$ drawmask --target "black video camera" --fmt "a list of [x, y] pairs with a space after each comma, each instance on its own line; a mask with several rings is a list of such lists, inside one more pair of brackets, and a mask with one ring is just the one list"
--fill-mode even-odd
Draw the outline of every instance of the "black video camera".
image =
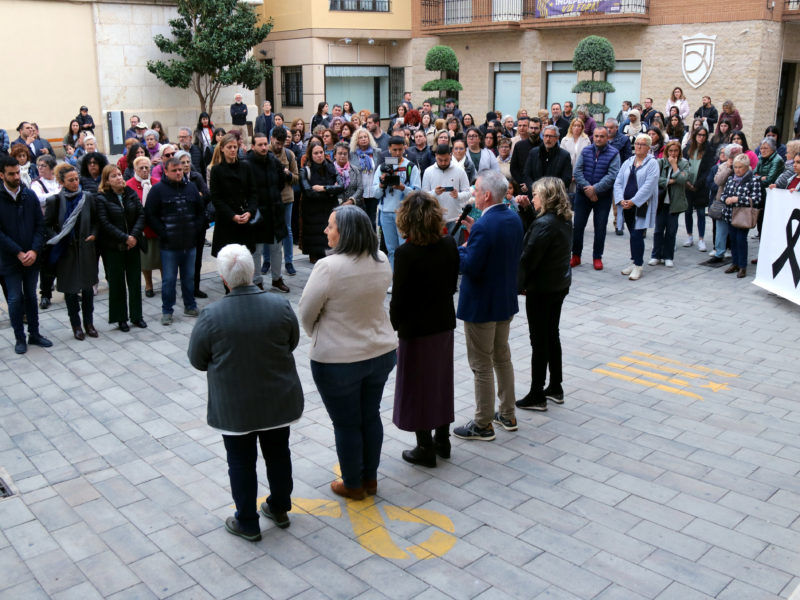
[[400, 170], [398, 167], [401, 159], [394, 157], [386, 157], [383, 164], [380, 165], [380, 170], [385, 176], [382, 180], [382, 188], [390, 187], [399, 185], [401, 183], [399, 174]]

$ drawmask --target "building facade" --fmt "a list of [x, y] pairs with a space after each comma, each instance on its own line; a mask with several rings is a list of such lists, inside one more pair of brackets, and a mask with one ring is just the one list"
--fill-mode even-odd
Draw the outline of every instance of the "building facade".
[[561, 14], [576, 3], [563, 0], [413, 0], [412, 82], [416, 97], [422, 97], [421, 84], [433, 77], [424, 70], [425, 54], [435, 44], [452, 46], [460, 62], [459, 78], [464, 88], [458, 101], [463, 112], [471, 112], [479, 123], [490, 108], [514, 115], [520, 106], [532, 114], [556, 101], [586, 101], [570, 91], [577, 80], [589, 78], [571, 68], [576, 43], [590, 34], [605, 36], [615, 48], [618, 69], [606, 77], [618, 90], [605, 99], [615, 117], [624, 99], [636, 102], [652, 96], [655, 108], [663, 111], [673, 88], [680, 85], [688, 99], [692, 114], [700, 106], [702, 96], [708, 95], [719, 110], [724, 100], [732, 100], [742, 117], [747, 138], [758, 141], [767, 126], [778, 123], [785, 139], [792, 135], [792, 115], [798, 103], [798, 65], [800, 58], [800, 3], [796, 0], [755, 1], [749, 0], [598, 0], [590, 4], [606, 12]]
[[402, 100], [402, 93], [411, 87], [411, 0], [297, 0], [292, 2], [265, 0], [262, 9], [263, 21], [272, 18], [274, 26], [266, 41], [254, 49], [255, 55], [273, 66], [273, 77], [256, 94], [256, 104], [270, 99], [274, 111], [281, 112], [287, 121], [300, 117], [308, 123], [321, 101], [327, 101], [332, 106], [349, 100], [357, 111], [365, 109], [387, 118]]
[[[196, 127], [200, 103], [193, 91], [168, 87], [147, 70], [147, 61], [164, 57], [152, 41], [156, 34], [170, 35], [169, 20], [177, 16], [174, 0], [1, 0], [4, 25], [4, 44], [6, 48], [28, 48], [24, 60], [16, 59], [8, 62], [3, 73], [4, 90], [0, 97], [0, 125], [11, 133], [22, 120], [38, 122], [42, 137], [60, 139], [65, 135], [69, 123], [78, 113], [81, 105], [87, 105], [98, 127], [95, 132], [102, 148], [109, 149], [107, 114], [122, 111], [127, 129], [127, 118], [134, 113], [148, 124], [155, 120], [160, 120], [172, 139], [176, 139], [179, 126]], [[255, 113], [254, 92], [244, 89], [227, 88], [221, 91], [211, 119], [223, 126], [230, 122], [229, 107], [236, 92], [242, 93], [244, 102], [249, 104], [251, 114]], [[8, 93], [14, 88], [20, 93]]]

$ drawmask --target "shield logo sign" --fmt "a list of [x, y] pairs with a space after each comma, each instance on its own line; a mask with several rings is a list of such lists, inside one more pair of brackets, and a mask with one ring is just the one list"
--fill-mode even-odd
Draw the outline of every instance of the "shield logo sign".
[[697, 88], [705, 82], [710, 75], [714, 65], [716, 35], [708, 36], [702, 34], [698, 34], [693, 36], [683, 36], [683, 45], [682, 68], [685, 79], [693, 88]]

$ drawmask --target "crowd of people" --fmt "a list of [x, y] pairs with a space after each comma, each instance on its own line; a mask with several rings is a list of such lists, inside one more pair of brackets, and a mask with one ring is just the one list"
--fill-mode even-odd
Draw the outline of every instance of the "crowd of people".
[[[388, 374], [397, 366], [393, 423], [416, 436], [416, 446], [402, 453], [403, 460], [430, 468], [449, 455], [453, 405], [453, 330], [461, 318], [475, 390], [475, 416], [451, 433], [464, 440], [494, 441], [496, 428], [517, 430], [516, 409], [546, 411], [549, 402], [564, 403], [559, 322], [574, 270], [581, 264], [585, 227], [593, 216], [592, 266], [601, 271], [608, 222], [618, 235], [629, 229], [631, 262], [620, 271], [632, 281], [643, 276], [646, 230], [654, 229], [649, 266], [674, 267], [680, 213], [684, 213], [685, 245], [704, 252], [707, 210], [714, 227], [710, 262], [722, 262], [729, 247], [733, 262], [726, 272], [746, 277], [748, 236], [751, 208], [763, 208], [769, 186], [795, 190], [800, 182], [800, 139], [781, 146], [779, 129], [770, 126], [754, 150], [748, 146], [739, 112], [727, 100], [719, 113], [706, 95], [693, 115], [681, 88], [676, 86], [661, 113], [647, 97], [642, 104], [625, 101], [619, 114], [597, 123], [584, 107], [557, 103], [530, 116], [524, 108], [511, 116], [489, 111], [481, 124], [449, 98], [439, 113], [426, 100], [416, 109], [407, 92], [384, 132], [379, 114], [321, 101], [308, 127], [300, 117], [289, 123], [265, 101], [249, 135], [246, 107], [238, 96], [230, 110], [234, 127], [226, 132], [201, 112], [195, 128], [180, 127], [177, 144], [170, 142], [160, 124], [131, 117], [123, 156], [113, 165], [98, 149], [86, 106], [70, 124], [64, 138], [65, 160], [59, 163], [32, 123], [20, 123], [19, 138], [0, 151], [0, 272], [19, 354], [29, 345], [53, 345], [38, 329], [38, 309], [50, 308], [53, 287], [63, 293], [75, 339], [98, 336], [93, 316], [100, 257], [109, 287], [108, 321], [127, 333], [130, 324], [144, 329], [141, 280], [146, 298], [154, 296], [153, 270], [161, 270], [161, 325], [172, 325], [178, 277], [186, 316], [197, 317], [188, 354], [194, 367], [209, 371], [209, 424], [224, 435], [237, 514], [225, 523], [230, 533], [259, 540], [254, 460], [259, 442], [267, 463], [271, 494], [259, 511], [282, 527], [289, 526], [291, 475], [289, 428], [303, 413], [302, 391], [292, 356], [302, 326], [313, 341], [310, 353], [312, 376], [333, 424], [342, 479], [331, 484], [334, 493], [357, 501], [375, 493], [383, 432], [379, 409]], [[530, 391], [520, 399], [514, 398], [514, 372], [508, 338], [520, 294], [525, 297], [532, 350]], [[200, 312], [200, 267], [208, 229], [213, 226], [212, 251], [227, 297]], [[263, 277], [271, 274], [271, 291], [290, 293], [282, 275], [294, 276], [294, 242], [314, 266], [300, 299], [298, 320], [288, 302], [265, 292]], [[244, 389], [235, 383], [242, 367], [255, 374]], [[389, 313], [383, 308], [387, 291], [391, 294]], [[462, 275], [457, 308], [452, 302]], [[268, 387], [270, 402], [260, 401]]]

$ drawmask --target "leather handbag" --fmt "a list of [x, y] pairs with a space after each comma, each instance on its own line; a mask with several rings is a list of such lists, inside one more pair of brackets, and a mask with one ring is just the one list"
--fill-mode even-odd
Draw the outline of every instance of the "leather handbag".
[[754, 208], [753, 206], [752, 199], [750, 199], [750, 206], [737, 206], [732, 209], [731, 226], [741, 229], [751, 229], [756, 226], [760, 209]]

